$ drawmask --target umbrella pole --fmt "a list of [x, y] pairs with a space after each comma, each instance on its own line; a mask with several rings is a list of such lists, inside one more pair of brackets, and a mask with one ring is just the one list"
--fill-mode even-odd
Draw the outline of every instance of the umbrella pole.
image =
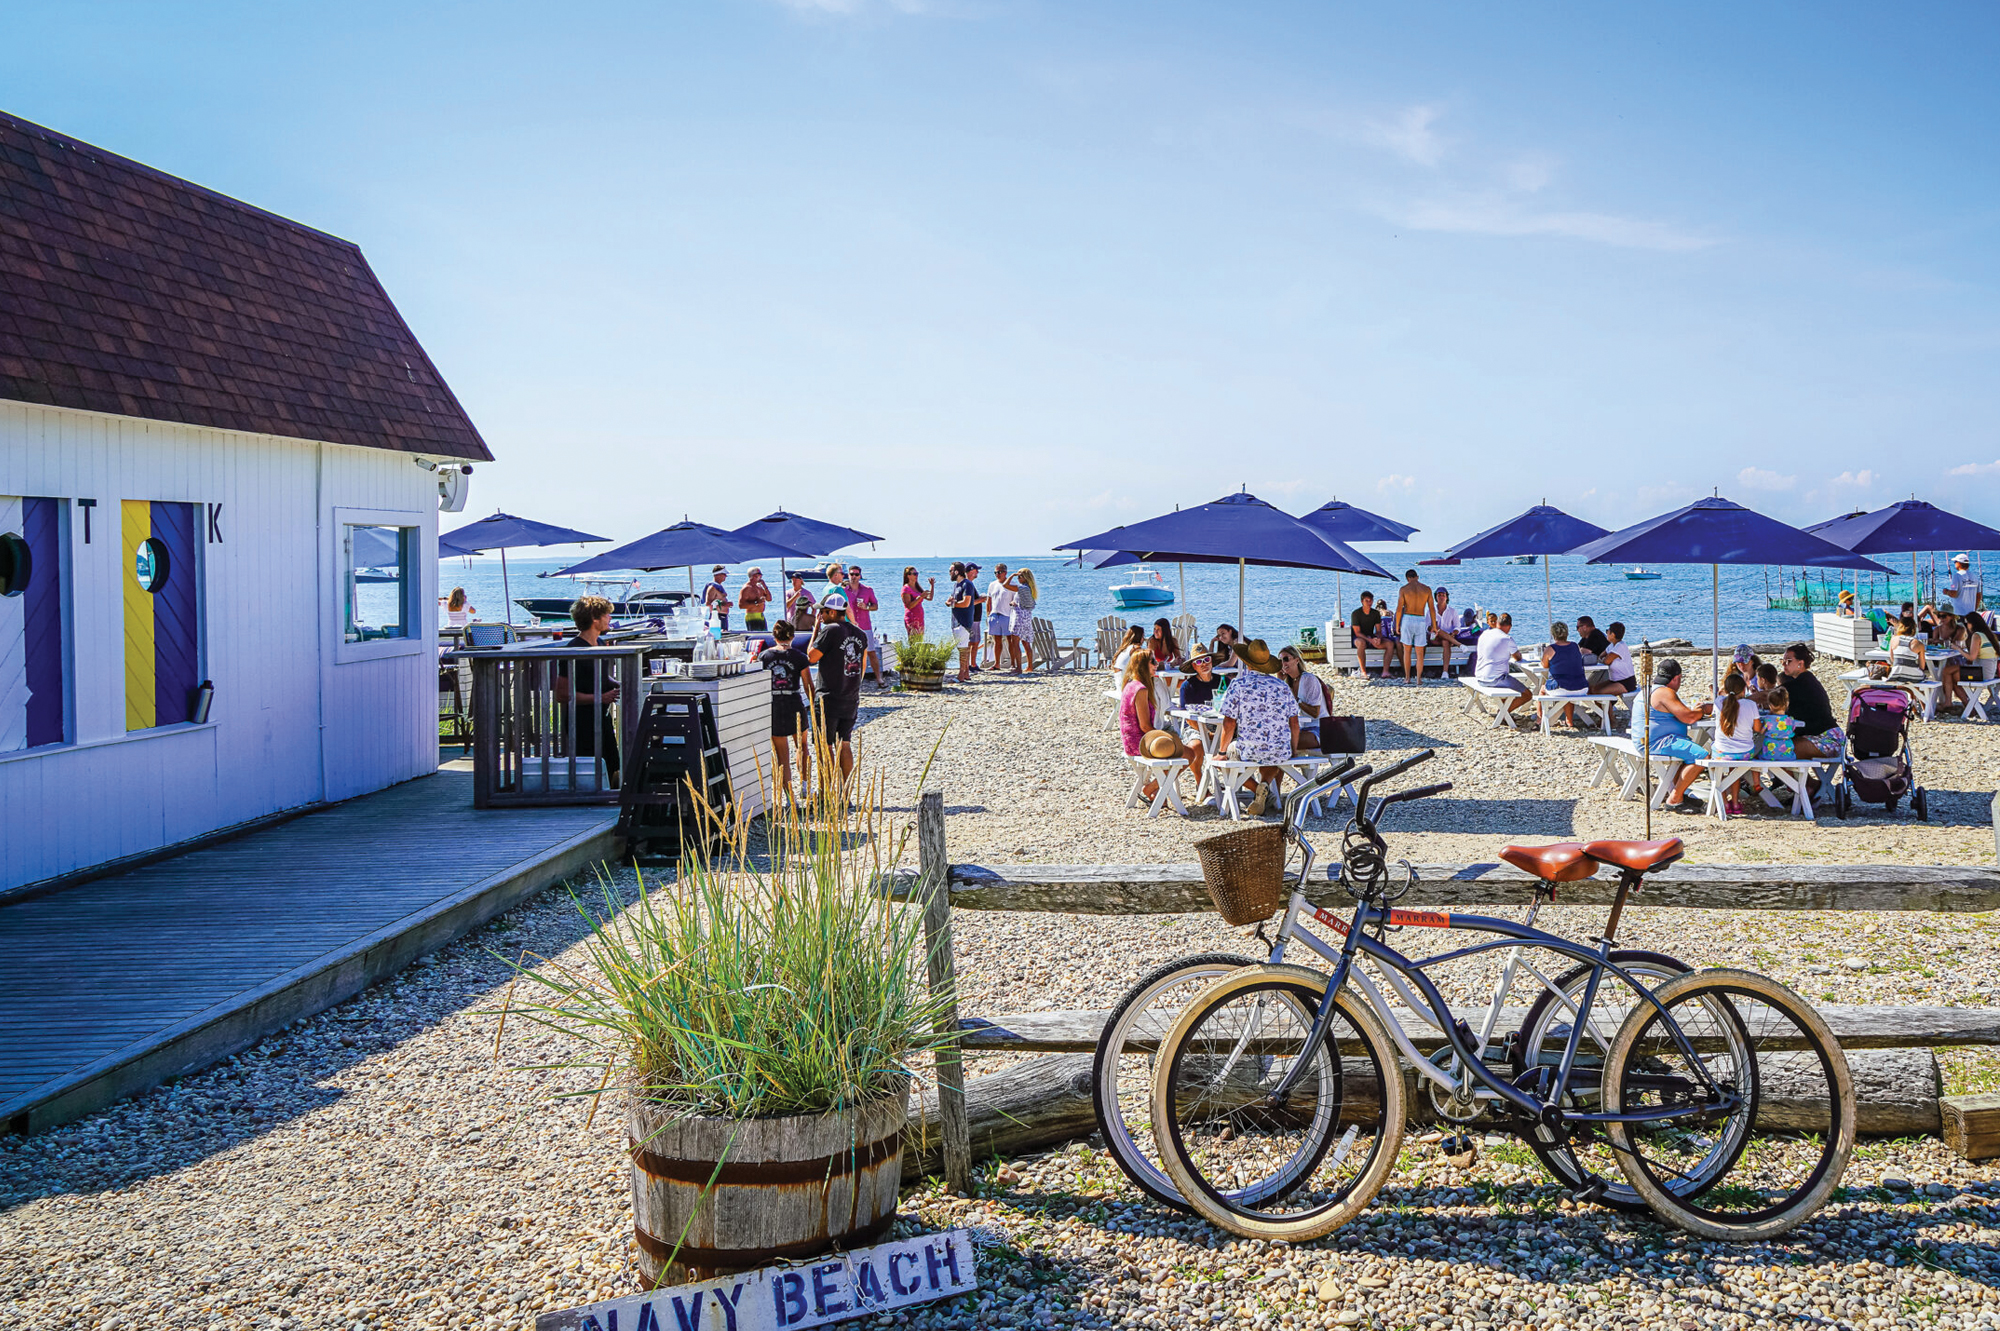
[[1653, 657], [1649, 648], [1640, 654], [1638, 682], [1640, 689], [1633, 702], [1633, 719], [1637, 720], [1640, 708], [1644, 708], [1643, 735], [1640, 760], [1645, 774], [1641, 784], [1642, 801], [1644, 808], [1644, 839], [1651, 841], [1652, 777], [1650, 758], [1650, 695], [1652, 688]]
[[1188, 613], [1186, 602], [1185, 579], [1185, 569], [1184, 562], [1177, 564], [1180, 598], [1183, 614]]
[[1712, 687], [1720, 697], [1719, 640], [1719, 564], [1712, 564]]
[[1237, 626], [1239, 637], [1247, 637], [1245, 605], [1245, 559], [1239, 556], [1239, 614]]
[[1552, 592], [1550, 588], [1549, 556], [1544, 554], [1541, 561], [1544, 569], [1545, 581], [1545, 606], [1548, 616], [1548, 626], [1545, 626], [1545, 630], [1553, 625]]
[[503, 569], [503, 593], [508, 625], [512, 627], [512, 607], [511, 588], [508, 571], [506, 550], [504, 546], [500, 551]]

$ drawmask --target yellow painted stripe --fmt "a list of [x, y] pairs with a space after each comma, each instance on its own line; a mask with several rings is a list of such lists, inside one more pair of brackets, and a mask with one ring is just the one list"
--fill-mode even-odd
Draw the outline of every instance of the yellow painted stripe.
[[127, 501], [122, 502], [123, 561], [120, 571], [124, 592], [125, 682], [127, 731], [151, 728], [156, 725], [156, 679], [155, 612], [152, 596], [139, 585], [134, 572], [140, 545], [151, 536], [151, 517], [149, 501]]

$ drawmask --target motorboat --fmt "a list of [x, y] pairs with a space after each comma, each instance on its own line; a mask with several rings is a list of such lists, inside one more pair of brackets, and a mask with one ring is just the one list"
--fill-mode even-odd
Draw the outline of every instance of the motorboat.
[[1176, 597], [1159, 573], [1145, 564], [1135, 565], [1125, 581], [1114, 584], [1109, 588], [1115, 609], [1122, 610], [1141, 610], [1171, 605]]
[[1663, 576], [1660, 572], [1646, 570], [1641, 567], [1635, 567], [1627, 571], [1625, 575], [1628, 580], [1657, 580]]
[[1456, 557], [1441, 557], [1417, 561], [1419, 566], [1458, 566], [1462, 561]]
[[[640, 590], [637, 579], [602, 579], [578, 578], [589, 594], [603, 595], [612, 602], [613, 619], [645, 618], [660, 615], [691, 599], [691, 593], [680, 590]], [[575, 597], [524, 597], [515, 599], [515, 603], [539, 622], [569, 623]]]
[[1538, 556], [1534, 554], [1523, 554], [1510, 557], [1505, 563], [1516, 565], [1535, 565], [1538, 561]]

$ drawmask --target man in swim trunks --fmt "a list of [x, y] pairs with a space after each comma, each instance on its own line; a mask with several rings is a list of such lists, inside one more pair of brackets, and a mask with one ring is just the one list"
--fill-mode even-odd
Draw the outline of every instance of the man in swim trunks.
[[1399, 591], [1395, 612], [1397, 638], [1401, 642], [1405, 682], [1414, 682], [1421, 679], [1424, 654], [1436, 623], [1431, 589], [1421, 583], [1415, 569], [1406, 570], [1406, 582]]

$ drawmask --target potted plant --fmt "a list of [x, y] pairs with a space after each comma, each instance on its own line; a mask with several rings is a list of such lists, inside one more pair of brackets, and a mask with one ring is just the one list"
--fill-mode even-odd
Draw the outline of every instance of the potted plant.
[[897, 671], [906, 688], [916, 691], [939, 691], [946, 671], [951, 667], [956, 651], [955, 643], [948, 639], [933, 640], [914, 634], [895, 644]]
[[[641, 886], [629, 905], [605, 885], [602, 910], [579, 908], [589, 922], [588, 965], [520, 968], [544, 1001], [507, 1007], [586, 1041], [588, 1052], [559, 1066], [591, 1068], [598, 1097], [611, 1090], [625, 1101], [638, 1263], [649, 1289], [874, 1240], [895, 1218], [912, 1061], [944, 1041], [933, 1021], [947, 999], [930, 994], [921, 906], [892, 902], [873, 885], [882, 866], [896, 862], [901, 841], [885, 826], [879, 782], [850, 808], [838, 783], [766, 820], [767, 856], [750, 856], [745, 819], [727, 829], [717, 858], [691, 847], [671, 888]], [[823, 750], [820, 771], [838, 770]]]

